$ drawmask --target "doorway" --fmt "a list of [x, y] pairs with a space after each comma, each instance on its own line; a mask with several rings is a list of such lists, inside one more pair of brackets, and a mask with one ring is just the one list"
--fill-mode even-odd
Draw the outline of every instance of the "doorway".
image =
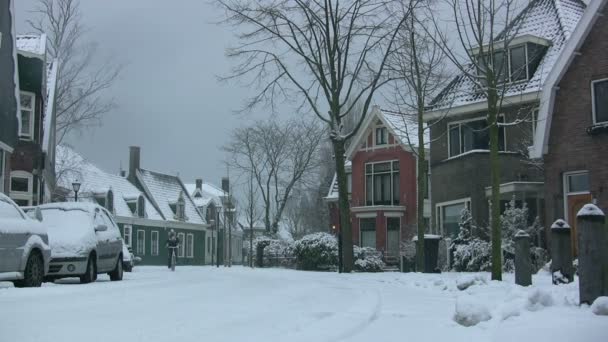
[[592, 196], [590, 192], [589, 177], [588, 171], [578, 171], [574, 172], [568, 172], [564, 174], [564, 211], [567, 221], [571, 227], [571, 236], [573, 257], [577, 257], [577, 213], [584, 205], [592, 202]]

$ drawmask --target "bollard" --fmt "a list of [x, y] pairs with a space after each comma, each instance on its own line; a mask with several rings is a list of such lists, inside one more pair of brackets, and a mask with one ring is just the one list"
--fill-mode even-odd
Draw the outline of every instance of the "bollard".
[[528, 286], [532, 284], [532, 270], [530, 252], [530, 235], [523, 231], [524, 230], [520, 230], [514, 235], [515, 249], [515, 283], [522, 286]]
[[557, 219], [551, 227], [551, 270], [554, 285], [573, 282], [574, 278], [574, 273], [571, 234], [571, 228], [568, 223], [561, 219]]
[[605, 215], [598, 207], [592, 204], [587, 204], [577, 213], [578, 261], [579, 289], [580, 303], [592, 304], [599, 296], [608, 296], [608, 285], [607, 281], [608, 273], [608, 262], [605, 253], [607, 238], [605, 223]]

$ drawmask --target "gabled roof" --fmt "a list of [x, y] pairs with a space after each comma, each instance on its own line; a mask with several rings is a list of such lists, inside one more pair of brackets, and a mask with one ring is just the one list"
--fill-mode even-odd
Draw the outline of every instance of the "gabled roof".
[[[532, 36], [547, 40], [552, 43], [543, 57], [534, 75], [528, 81], [509, 84], [505, 93], [505, 98], [515, 101], [519, 99], [530, 99], [524, 95], [535, 94], [539, 92], [553, 66], [556, 62], [558, 56], [582, 15], [586, 5], [579, 0], [533, 0], [513, 21], [509, 26], [517, 28], [517, 36]], [[480, 89], [464, 74], [460, 74], [432, 101], [427, 112], [425, 120], [434, 118], [433, 112], [449, 110], [455, 112], [454, 108], [486, 102], [485, 93]], [[469, 65], [469, 71], [474, 73], [474, 65]]]
[[591, 0], [580, 22], [572, 34], [571, 38], [566, 44], [564, 48], [558, 56], [558, 61], [550, 72], [547, 78], [547, 83], [542, 92], [538, 117], [537, 129], [535, 134], [533, 147], [529, 150], [531, 158], [541, 158], [543, 154], [547, 153], [556, 91], [557, 86], [573, 61], [577, 52], [581, 47], [596, 21], [608, 2], [608, 0]]
[[147, 194], [165, 219], [169, 221], [178, 221], [175, 214], [170, 206], [175, 205], [181, 193], [185, 201], [185, 212], [186, 218], [185, 222], [196, 224], [205, 224], [204, 218], [198, 210], [186, 188], [181, 181], [179, 177], [149, 170], [143, 169], [137, 170], [137, 178]]
[[16, 40], [16, 46], [19, 54], [29, 57], [44, 59], [46, 56], [46, 34], [39, 35], [35, 34], [25, 34], [23, 35], [17, 35]]
[[154, 220], [163, 220], [163, 218], [141, 191], [128, 181], [126, 178], [106, 172], [102, 170], [79, 154], [70, 147], [62, 145], [57, 145], [56, 158], [57, 186], [67, 192], [69, 197], [73, 197], [72, 182], [77, 180], [82, 184], [79, 193], [79, 201], [88, 201], [96, 204], [95, 196], [100, 196], [105, 198], [109, 190], [112, 190], [114, 201], [113, 205], [115, 215], [123, 217], [138, 217], [128, 208], [127, 201], [143, 196], [145, 201], [145, 210], [146, 218]]
[[55, 142], [50, 140], [55, 140], [55, 129], [54, 125], [55, 109], [55, 99], [58, 65], [58, 60], [54, 59], [53, 61], [47, 64], [47, 81], [46, 92], [47, 90], [43, 122], [43, 138], [42, 147], [43, 151], [48, 153], [49, 147], [50, 146], [55, 144]]
[[190, 183], [184, 184], [193, 201], [197, 207], [206, 207], [212, 200], [216, 207], [221, 207], [223, 202], [222, 203], [222, 198], [228, 195], [221, 189], [215, 185], [210, 183], [202, 183], [202, 188], [200, 191], [200, 197], [196, 196], [199, 191], [194, 183]]
[[[396, 139], [399, 144], [406, 150], [411, 151], [411, 146], [417, 146], [418, 139], [417, 130], [417, 126], [408, 118], [404, 115], [392, 112], [384, 111], [375, 105], [368, 116], [366, 116], [358, 132], [353, 138], [346, 152], [346, 159], [350, 160], [359, 149], [363, 139], [366, 139], [369, 133], [369, 127], [377, 121], [379, 119], [388, 130]], [[425, 142], [428, 142], [428, 137], [425, 137]]]

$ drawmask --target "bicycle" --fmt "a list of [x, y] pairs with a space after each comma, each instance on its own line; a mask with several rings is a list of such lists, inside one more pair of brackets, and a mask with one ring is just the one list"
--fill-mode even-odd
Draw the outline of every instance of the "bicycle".
[[174, 250], [178, 248], [179, 247], [168, 247], [170, 250], [173, 249], [171, 259], [171, 271], [175, 272], [176, 260], [176, 256], [177, 252]]

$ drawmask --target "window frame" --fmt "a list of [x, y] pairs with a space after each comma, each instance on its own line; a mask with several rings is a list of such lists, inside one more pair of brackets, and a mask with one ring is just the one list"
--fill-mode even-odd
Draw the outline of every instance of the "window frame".
[[[9, 197], [15, 200], [20, 200], [28, 202], [28, 206], [32, 206], [33, 196], [33, 174], [26, 171], [20, 170], [10, 171], [9, 188], [9, 192], [10, 196]], [[13, 178], [22, 178], [27, 180], [28, 186], [28, 190], [24, 192], [25, 191], [16, 191], [12, 189], [12, 182]]]
[[[365, 206], [396, 206], [400, 205], [400, 188], [399, 191], [399, 200], [395, 204], [394, 183], [394, 174], [397, 173], [399, 178], [401, 174], [401, 167], [399, 159], [391, 159], [382, 161], [368, 162], [364, 164], [364, 170]], [[375, 197], [375, 191], [374, 186], [375, 180], [374, 178], [376, 174], [374, 171], [374, 165], [379, 164], [384, 164], [386, 163], [390, 164], [390, 172], [377, 173], [380, 174], [386, 174], [390, 175], [390, 200], [391, 204], [376, 204]], [[371, 204], [367, 202], [368, 187], [367, 176], [371, 176], [372, 180], [371, 199]], [[394, 170], [394, 164], [395, 162], [399, 164], [399, 168]], [[371, 173], [367, 172], [368, 165], [371, 166]], [[401, 184], [398, 185], [401, 187]]]
[[606, 121], [602, 121], [598, 122], [597, 119], [596, 105], [595, 96], [595, 84], [598, 83], [604, 83], [604, 82], [608, 83], [608, 78], [604, 78], [602, 79], [592, 80], [591, 83], [591, 91], [592, 113], [592, 119], [593, 125], [597, 125], [608, 124], [608, 118]]
[[389, 241], [388, 237], [389, 227], [388, 223], [389, 219], [398, 219], [399, 221], [398, 229], [397, 230], [399, 234], [398, 235], [398, 242], [399, 242], [397, 250], [397, 256], [398, 256], [400, 248], [401, 239], [402, 237], [401, 233], [402, 229], [402, 216], [385, 216], [385, 232], [386, 236], [385, 247], [385, 254], [388, 254], [389, 250]]
[[443, 226], [444, 221], [443, 216], [443, 207], [464, 203], [467, 208], [472, 214], [471, 203], [471, 197], [464, 197], [464, 198], [436, 203], [435, 208], [435, 215], [437, 231], [441, 236], [445, 236], [444, 225]]
[[[24, 109], [21, 105], [21, 100], [20, 103], [20, 108], [19, 123], [20, 121], [19, 138], [29, 140], [34, 140], [34, 134], [36, 106], [36, 94], [32, 92], [20, 90], [20, 96], [28, 96], [32, 98], [32, 108]], [[23, 121], [22, 117], [23, 115], [23, 111], [30, 111], [30, 119], [29, 126], [30, 134], [23, 134]]]
[[586, 170], [578, 170], [576, 171], [572, 171], [564, 172], [563, 175], [563, 192], [565, 196], [574, 195], [589, 194], [591, 193], [590, 188], [588, 190], [582, 191], [578, 191], [570, 192], [569, 187], [570, 189], [570, 177], [573, 176], [579, 175], [586, 174], [589, 180], [590, 171]]
[[[135, 254], [145, 256], [146, 252], [146, 245], [145, 230], [141, 229], [138, 229], [136, 233], [137, 244], [136, 251], [137, 253]], [[142, 243], [140, 244], [140, 240], [139, 237], [141, 232], [142, 234]], [[140, 251], [140, 247], [141, 245], [141, 253]]]
[[[479, 116], [474, 118], [454, 121], [447, 123], [447, 143], [448, 159], [456, 158], [471, 152], [472, 151], [489, 151], [489, 145], [487, 149], [474, 149], [467, 151], [463, 152], [462, 129], [462, 125], [471, 122], [485, 120], [487, 123], [487, 116]], [[456, 155], [451, 155], [451, 127], [458, 125], [459, 139], [459, 147], [460, 153]], [[502, 126], [503, 130], [503, 137], [504, 149], [498, 152], [508, 152], [507, 143], [507, 137], [506, 126]], [[505, 114], [499, 114], [498, 119], [502, 118], [504, 124], [506, 119], [505, 118]], [[499, 131], [501, 127], [499, 122]]]
[[[151, 246], [150, 251], [152, 256], [158, 256], [159, 254], [159, 232], [158, 230], [154, 230], [152, 231], [151, 232], [151, 238], [150, 242]], [[154, 238], [156, 235], [156, 241], [155, 238]]]
[[185, 235], [183, 232], [177, 234], [177, 237], [179, 241], [178, 246], [178, 252], [177, 254], [179, 258], [183, 258], [185, 254], [185, 245], [184, 247], [185, 239]]
[[375, 245], [371, 247], [375, 249], [376, 249], [377, 243], [377, 232], [378, 228], [376, 224], [376, 216], [372, 216], [374, 217], [358, 217], [359, 221], [359, 247], [363, 248], [364, 247], [370, 247], [368, 246], [363, 246], [363, 238], [362, 240], [363, 233], [362, 224], [361, 224], [363, 220], [373, 220], [374, 222], [374, 231], [373, 229], [374, 235], [374, 243]]
[[[388, 145], [389, 136], [387, 127], [382, 125], [378, 125], [374, 127], [374, 146], [384, 146]], [[381, 135], [379, 136], [378, 133], [380, 131]], [[380, 137], [380, 141], [379, 143], [378, 138]]]
[[[132, 247], [132, 225], [128, 225], [126, 223], [123, 227], [123, 240], [128, 247]], [[128, 230], [128, 234], [127, 233]], [[128, 239], [127, 238], [128, 235]]]
[[[186, 257], [189, 258], [194, 258], [194, 234], [190, 233], [186, 234], [186, 242], [185, 247], [186, 251]], [[190, 245], [188, 245], [188, 242], [190, 242]]]

